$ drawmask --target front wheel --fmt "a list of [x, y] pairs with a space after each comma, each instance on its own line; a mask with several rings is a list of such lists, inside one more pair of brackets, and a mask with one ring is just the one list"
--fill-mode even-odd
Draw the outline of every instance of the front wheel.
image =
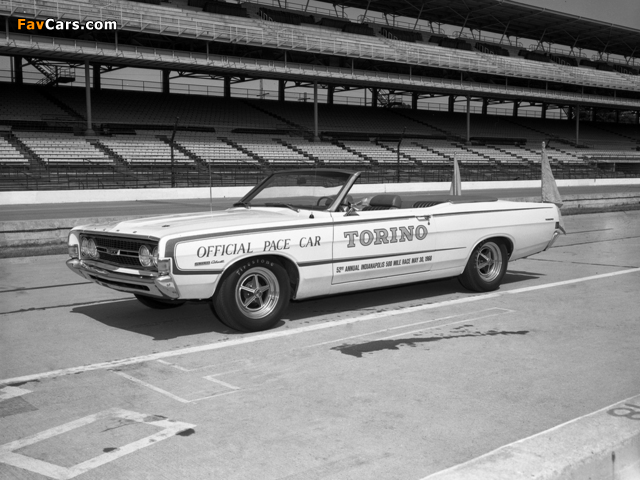
[[467, 289], [480, 292], [486, 292], [496, 290], [499, 286], [506, 272], [508, 260], [506, 247], [503, 243], [492, 240], [486, 240], [478, 245], [473, 251], [471, 255], [464, 271], [459, 278], [460, 283]]
[[231, 328], [245, 332], [252, 332], [270, 329], [279, 322], [288, 305], [290, 296], [290, 288], [289, 279], [286, 271], [280, 264], [269, 259], [261, 258], [255, 258], [240, 263], [224, 278], [212, 302], [213, 309], [223, 323]]
[[134, 294], [138, 301], [139, 301], [144, 305], [150, 308], [157, 309], [169, 309], [178, 307], [183, 305], [187, 301], [181, 300], [166, 300], [158, 299], [142, 295]]

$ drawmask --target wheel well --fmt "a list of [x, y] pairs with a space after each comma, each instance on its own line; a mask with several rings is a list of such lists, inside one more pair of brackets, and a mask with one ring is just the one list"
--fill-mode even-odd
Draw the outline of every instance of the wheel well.
[[221, 281], [226, 278], [233, 269], [235, 265], [249, 259], [254, 259], [267, 258], [278, 263], [280, 265], [285, 269], [289, 278], [291, 287], [291, 296], [293, 300], [296, 295], [300, 277], [298, 267], [293, 261], [286, 257], [278, 255], [261, 255], [254, 257], [244, 257], [240, 258], [228, 265], [218, 283], [220, 286]]
[[502, 237], [498, 236], [500, 237], [493, 237], [483, 240], [484, 241], [489, 240], [493, 240], [504, 245], [507, 251], [507, 255], [509, 259], [510, 258], [513, 251], [513, 244], [512, 240], [507, 237]]

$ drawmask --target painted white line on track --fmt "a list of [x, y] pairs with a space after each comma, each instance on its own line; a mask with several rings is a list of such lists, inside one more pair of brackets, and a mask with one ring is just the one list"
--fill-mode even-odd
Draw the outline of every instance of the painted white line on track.
[[232, 390], [238, 390], [241, 388], [228, 383], [215, 378], [214, 379], [215, 375], [212, 375], [203, 377], [205, 379], [210, 381], [221, 385]]
[[226, 348], [280, 338], [352, 324], [392, 316], [408, 314], [416, 312], [496, 298], [506, 295], [524, 293], [531, 291], [602, 279], [615, 276], [631, 274], [640, 272], [639, 268], [625, 270], [575, 279], [516, 289], [495, 292], [422, 305], [381, 312], [301, 327], [293, 329], [272, 331], [265, 333], [249, 335], [237, 339], [190, 347], [140, 356], [82, 366], [68, 368], [4, 379], [0, 380], [0, 385], [21, 383], [91, 371], [117, 368], [122, 366], [190, 354]]
[[185, 399], [149, 383], [120, 371], [115, 371], [115, 373], [133, 382], [143, 386], [168, 397], [181, 403], [187, 404], [214, 397], [231, 393], [240, 390], [240, 387], [229, 384], [223, 381], [205, 376], [205, 379], [225, 387], [231, 390], [231, 392], [226, 392], [209, 395], [191, 400]]
[[151, 384], [142, 380], [136, 378], [123, 372], [115, 371], [115, 373], [135, 383], [139, 384], [168, 397], [182, 403], [190, 403], [190, 401], [182, 398], [172, 393]]
[[170, 366], [176, 369], [184, 372], [188, 372], [193, 371], [185, 368], [167, 361], [160, 359], [159, 358], [158, 362], [165, 365]]
[[[575, 418], [546, 430], [537, 433], [504, 445], [477, 457], [467, 461], [428, 475], [419, 480], [436, 480], [441, 477], [447, 477], [470, 465], [481, 463], [484, 459], [492, 457], [500, 453], [513, 447], [560, 430], [568, 426], [589, 418], [611, 410], [623, 404], [639, 397], [637, 394], [622, 400], [621, 400], [593, 412]], [[459, 478], [455, 474], [453, 478]]]
[[610, 277], [640, 272], [640, 267], [626, 270], [612, 272], [603, 274], [599, 274], [587, 277], [556, 282], [548, 284], [538, 285], [499, 292], [502, 294], [516, 294], [548, 288], [557, 287], [571, 284], [580, 283], [593, 280], [597, 280]]
[[[191, 428], [195, 428], [195, 425], [165, 419], [157, 420], [147, 415], [117, 408], [113, 408], [96, 414], [90, 415], [57, 427], [0, 446], [0, 463], [2, 463], [33, 472], [58, 480], [64, 480], [73, 478], [128, 454], [156, 443]], [[161, 428], [161, 431], [78, 464], [70, 467], [64, 467], [18, 453], [15, 451], [106, 418], [118, 418]]]
[[20, 396], [30, 393], [32, 391], [16, 387], [8, 386], [0, 389], [0, 401], [8, 400], [8, 399]]

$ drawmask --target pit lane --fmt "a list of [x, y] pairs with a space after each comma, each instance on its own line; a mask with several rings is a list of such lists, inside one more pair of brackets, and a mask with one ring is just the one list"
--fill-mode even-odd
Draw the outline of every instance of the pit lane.
[[[127, 295], [83, 282], [64, 267], [64, 255], [0, 260], [0, 334], [2, 349], [0, 368], [0, 478], [95, 478], [352, 479], [377, 478], [420, 479], [603, 409], [638, 395], [640, 276], [640, 211], [564, 217], [569, 234], [547, 252], [511, 264], [500, 291], [481, 295], [465, 292], [454, 279], [293, 303], [283, 323], [269, 332], [241, 336], [218, 323], [206, 304], [190, 304], [173, 311], [151, 311]], [[639, 424], [628, 417], [607, 415], [611, 422]]]

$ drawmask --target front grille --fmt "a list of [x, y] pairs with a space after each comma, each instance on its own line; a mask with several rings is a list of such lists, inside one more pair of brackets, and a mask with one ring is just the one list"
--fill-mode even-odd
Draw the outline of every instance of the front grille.
[[121, 237], [94, 235], [82, 235], [81, 237], [89, 237], [94, 239], [99, 255], [99, 261], [113, 265], [138, 268], [142, 268], [155, 271], [155, 267], [144, 267], [140, 264], [138, 251], [142, 245], [146, 245], [152, 253], [158, 242], [139, 239], [134, 239]]

